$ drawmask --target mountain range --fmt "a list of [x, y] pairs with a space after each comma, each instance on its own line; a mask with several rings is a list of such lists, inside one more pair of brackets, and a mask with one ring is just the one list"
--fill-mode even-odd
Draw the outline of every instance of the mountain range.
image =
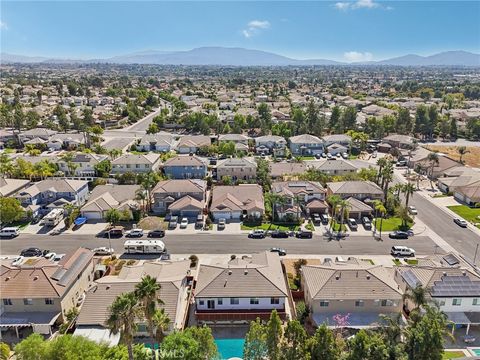
[[242, 48], [212, 47], [202, 47], [184, 51], [143, 51], [102, 59], [79, 60], [17, 55], [4, 53], [0, 54], [0, 63], [86, 63], [143, 64], [176, 65], [203, 65], [248, 66], [276, 66], [329, 65], [377, 65], [410, 66], [480, 66], [480, 54], [463, 51], [448, 51], [426, 56], [412, 54], [379, 61], [360, 62], [352, 63], [341, 62], [325, 59], [313, 59], [303, 60], [295, 59], [269, 52]]

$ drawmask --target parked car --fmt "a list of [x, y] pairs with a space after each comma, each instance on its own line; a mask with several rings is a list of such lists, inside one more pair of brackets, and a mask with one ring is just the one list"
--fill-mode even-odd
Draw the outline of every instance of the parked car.
[[398, 160], [396, 164], [397, 167], [402, 167], [407, 166], [407, 160]]
[[309, 238], [309, 239], [313, 237], [313, 235], [312, 231], [308, 230], [300, 230], [296, 232], [295, 236], [298, 238]]
[[43, 257], [48, 260], [53, 260], [55, 258], [56, 254], [56, 253], [48, 251], [48, 252], [43, 254]]
[[200, 214], [199, 214], [196, 219], [195, 226], [195, 228], [203, 228], [205, 220], [204, 217], [204, 215]]
[[342, 153], [341, 155], [343, 159], [348, 159], [348, 154], [346, 153]]
[[372, 155], [372, 158], [376, 158], [377, 156], [377, 151], [374, 151]]
[[17, 256], [19, 257], [15, 257], [12, 262], [11, 265], [15, 266], [19, 265], [23, 262], [24, 258], [24, 256]]
[[222, 230], [225, 229], [226, 223], [226, 219], [222, 218], [220, 219], [219, 219], [217, 227], [218, 230]]
[[187, 228], [188, 224], [189, 223], [188, 218], [184, 218], [186, 217], [182, 218], [180, 225], [180, 228], [183, 229]]
[[316, 225], [320, 225], [322, 221], [322, 220], [319, 214], [316, 213], [312, 215], [312, 219], [314, 224]]
[[104, 236], [105, 237], [116, 238], [120, 238], [123, 236], [124, 232], [124, 227], [120, 226], [115, 226], [117, 227], [113, 227], [105, 231]]
[[152, 238], [161, 238], [165, 236], [165, 231], [162, 229], [155, 229], [148, 232], [147, 237]]
[[113, 248], [103, 247], [98, 247], [96, 248], [95, 248], [91, 251], [96, 255], [110, 255], [114, 254], [114, 250]]
[[271, 232], [270, 235], [273, 238], [288, 238], [289, 236], [288, 232], [280, 230], [275, 230]]
[[456, 217], [453, 221], [459, 226], [463, 228], [467, 228], [468, 224], [464, 219], [457, 218]]
[[327, 154], [325, 153], [321, 153], [321, 157], [323, 158], [327, 158]]
[[54, 258], [53, 257], [53, 261], [57, 262], [61, 260], [65, 255], [66, 254], [56, 254]]
[[418, 213], [418, 212], [415, 206], [411, 205], [409, 206], [408, 207], [408, 212], [412, 215], [417, 215]]
[[366, 216], [362, 218], [362, 223], [364, 227], [365, 230], [370, 230], [372, 229], [372, 225], [371, 220], [367, 217]]
[[350, 217], [347, 221], [347, 223], [351, 231], [357, 231], [358, 229], [358, 225], [355, 219], [351, 218]]
[[278, 253], [279, 256], [285, 256], [287, 253], [285, 249], [279, 248], [275, 248], [275, 247], [270, 249], [270, 252], [274, 252]]
[[395, 231], [389, 234], [389, 238], [396, 239], [408, 239], [409, 235], [407, 232], [403, 231]]
[[415, 251], [414, 249], [403, 246], [392, 246], [390, 254], [393, 256], [399, 257], [397, 256], [407, 256], [411, 257], [415, 256]]
[[169, 223], [168, 228], [174, 230], [172, 229], [176, 229], [178, 222], [178, 217], [176, 216], [171, 216]]
[[327, 225], [329, 224], [330, 219], [328, 214], [322, 214], [320, 215], [322, 224]]
[[55, 229], [51, 231], [50, 231], [49, 235], [54, 236], [58, 235], [62, 232], [61, 231], [60, 229]]
[[333, 158], [332, 154], [328, 153], [327, 153], [326, 157], [327, 155], [327, 159], [333, 159]]
[[251, 231], [250, 232], [248, 236], [250, 238], [261, 238], [261, 239], [265, 238], [266, 234], [264, 230], [260, 229], [256, 229]]
[[125, 236], [130, 238], [137, 237], [143, 237], [144, 234], [143, 229], [133, 229], [125, 232]]
[[27, 257], [39, 257], [43, 255], [43, 253], [41, 249], [32, 247], [30, 248], [28, 248], [21, 251], [20, 256]]
[[321, 159], [321, 154], [315, 154], [315, 159]]
[[0, 237], [13, 238], [19, 235], [20, 233], [19, 228], [15, 227], [6, 227], [0, 230]]

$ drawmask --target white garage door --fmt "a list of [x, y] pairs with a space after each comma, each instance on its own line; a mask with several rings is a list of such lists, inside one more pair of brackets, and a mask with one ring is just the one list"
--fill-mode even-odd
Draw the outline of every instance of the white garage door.
[[101, 212], [82, 212], [82, 216], [85, 217], [90, 220], [98, 220], [102, 219], [102, 215]]
[[228, 220], [231, 219], [232, 215], [230, 211], [226, 212], [222, 212], [218, 211], [217, 212], [213, 212], [212, 214], [214, 218], [214, 220], [218, 220], [223, 218], [224, 219]]

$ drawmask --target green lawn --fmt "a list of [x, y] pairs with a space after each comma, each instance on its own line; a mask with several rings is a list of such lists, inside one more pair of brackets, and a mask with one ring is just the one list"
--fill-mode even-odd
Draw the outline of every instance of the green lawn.
[[245, 230], [262, 229], [267, 231], [268, 230], [277, 230], [275, 229], [286, 231], [295, 231], [299, 229], [301, 227], [298, 225], [277, 225], [269, 223], [263, 223], [262, 225], [256, 226], [252, 226], [241, 224], [241, 230]]
[[[347, 231], [347, 226], [344, 224], [342, 225], [336, 221], [334, 221], [333, 228], [332, 226], [333, 231]], [[331, 227], [331, 223], [333, 220], [330, 221], [330, 225]]]
[[434, 198], [441, 198], [448, 197], [451, 195], [445, 194], [437, 194], [432, 197]]
[[[400, 230], [400, 227], [402, 223], [401, 219], [397, 217], [390, 217], [392, 218], [383, 219], [383, 222], [381, 228], [382, 231], [391, 231]], [[381, 229], [380, 228], [381, 219], [378, 219], [377, 223], [374, 218], [373, 222], [374, 226], [376, 224], [377, 231]], [[413, 222], [409, 222], [408, 225], [408, 230], [413, 224]], [[401, 229], [404, 230], [406, 229]]]
[[392, 259], [392, 260], [396, 266], [400, 266], [401, 265], [401, 261], [399, 259], [395, 258], [396, 259]]
[[[472, 223], [480, 223], [480, 208], [472, 208], [465, 205], [457, 205], [455, 206], [448, 206], [448, 208], [464, 219]], [[480, 228], [479, 224], [476, 226]]]
[[371, 259], [361, 259], [361, 261], [367, 262], [371, 264], [371, 265], [375, 265], [374, 261]]
[[315, 156], [295, 156], [294, 158], [296, 159], [303, 160], [315, 160]]
[[452, 359], [461, 358], [465, 357], [465, 354], [461, 351], [445, 351], [442, 356], [442, 359]]
[[409, 265], [418, 265], [418, 260], [416, 259], [405, 259], [404, 261]]
[[315, 230], [315, 228], [311, 220], [309, 220], [307, 225], [304, 227], [308, 230], [313, 231]]

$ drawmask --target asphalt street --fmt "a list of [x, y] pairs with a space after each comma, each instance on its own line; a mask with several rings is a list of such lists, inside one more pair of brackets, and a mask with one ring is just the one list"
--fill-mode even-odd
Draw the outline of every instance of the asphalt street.
[[[442, 253], [442, 249], [436, 249], [435, 243], [427, 236], [416, 236], [408, 240], [390, 240], [387, 235], [383, 235], [383, 241], [379, 241], [370, 236], [353, 236], [340, 240], [329, 240], [320, 236], [316, 236], [312, 239], [274, 239], [270, 238], [260, 239], [249, 239], [246, 234], [238, 235], [211, 233], [205, 233], [193, 235], [176, 235], [167, 233], [166, 237], [161, 240], [165, 243], [169, 253], [176, 254], [232, 254], [249, 253], [266, 250], [272, 247], [282, 247], [290, 254], [365, 255], [380, 255], [389, 254], [392, 245], [404, 245], [414, 248], [419, 255], [426, 255], [435, 253]], [[44, 235], [31, 235], [23, 234], [14, 239], [0, 239], [0, 254], [5, 255], [18, 254], [21, 250], [30, 247], [37, 247], [50, 250], [57, 253], [66, 253], [75, 249], [80, 246], [91, 248], [102, 246], [109, 246], [109, 240], [91, 235], [60, 235], [56, 236]], [[111, 246], [119, 253], [123, 253], [123, 245], [125, 238], [111, 239]]]

